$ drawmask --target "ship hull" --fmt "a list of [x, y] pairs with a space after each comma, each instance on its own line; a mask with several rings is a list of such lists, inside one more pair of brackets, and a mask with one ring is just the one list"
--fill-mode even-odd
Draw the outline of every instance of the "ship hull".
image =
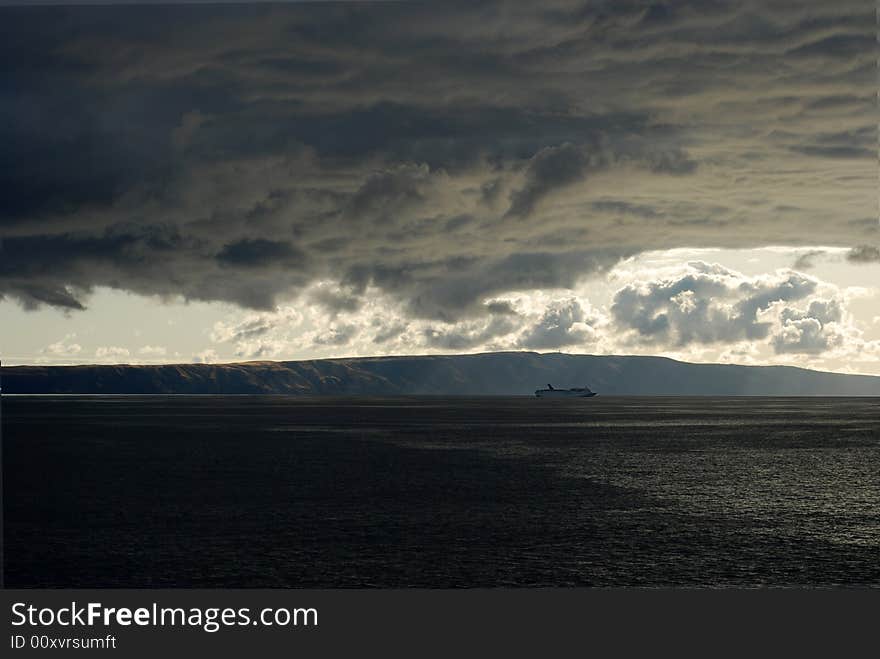
[[596, 396], [596, 393], [592, 392], [584, 392], [565, 390], [557, 390], [539, 390], [535, 392], [536, 397], [561, 398], [570, 398], [574, 397], [579, 398], [587, 398]]

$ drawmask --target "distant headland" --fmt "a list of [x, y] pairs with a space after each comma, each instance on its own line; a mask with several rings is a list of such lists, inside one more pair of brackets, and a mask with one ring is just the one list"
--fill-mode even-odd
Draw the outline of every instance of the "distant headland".
[[880, 377], [830, 373], [785, 366], [752, 366], [688, 363], [662, 357], [640, 356], [608, 356], [523, 352], [499, 352], [467, 355], [396, 356], [285, 361], [261, 361], [221, 364], [42, 366], [14, 366], [2, 368], [2, 389], [4, 394], [276, 394], [299, 395], [532, 395], [537, 385], [552, 381], [560, 386], [581, 386], [585, 383], [603, 395], [830, 396], [880, 396]]

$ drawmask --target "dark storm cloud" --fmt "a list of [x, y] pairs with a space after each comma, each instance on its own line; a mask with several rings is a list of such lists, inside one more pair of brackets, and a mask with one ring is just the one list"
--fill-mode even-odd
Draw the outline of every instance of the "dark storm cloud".
[[270, 267], [276, 263], [288, 263], [293, 264], [303, 259], [303, 255], [297, 248], [286, 242], [261, 239], [246, 239], [225, 245], [217, 255], [217, 259], [222, 263], [243, 268], [261, 268]]
[[511, 195], [511, 204], [507, 214], [514, 216], [530, 215], [536, 203], [554, 189], [563, 187], [582, 180], [589, 165], [588, 157], [581, 150], [569, 143], [555, 147], [548, 147], [538, 152], [529, 162], [524, 186]]
[[363, 184], [349, 200], [348, 211], [355, 220], [370, 216], [384, 216], [391, 212], [404, 209], [408, 206], [417, 205], [425, 199], [419, 188], [427, 180], [429, 173], [428, 167], [401, 167], [394, 170], [370, 174]]
[[838, 34], [800, 46], [790, 51], [789, 54], [797, 56], [814, 56], [820, 59], [829, 57], [836, 58], [851, 58], [875, 47], [876, 41], [866, 34]]
[[790, 147], [795, 151], [809, 155], [813, 155], [821, 157], [846, 159], [855, 158], [867, 158], [876, 159], [878, 155], [876, 146], [866, 146], [877, 140], [877, 125], [866, 125], [850, 131], [820, 134], [812, 138], [812, 143]]
[[624, 255], [617, 252], [528, 252], [524, 251], [497, 260], [456, 258], [444, 261], [415, 264], [396, 270], [377, 268], [359, 275], [406, 300], [409, 312], [414, 316], [450, 322], [462, 315], [482, 315], [485, 311], [482, 300], [507, 291], [572, 287], [583, 272], [598, 272], [606, 270]]
[[[515, 289], [565, 287], [638, 251], [693, 245], [825, 244], [851, 246], [872, 242], [877, 226], [826, 219], [847, 199], [846, 217], [869, 217], [874, 209], [857, 194], [877, 179], [869, 161], [874, 99], [863, 92], [875, 77], [871, 7], [861, 2], [592, 2], [557, 0], [545, 3], [316, 3], [307, 5], [2, 8], [0, 35], [5, 74], [0, 82], [0, 250], [0, 293], [26, 304], [81, 309], [96, 286], [267, 309], [319, 279], [351, 286], [341, 298], [329, 292], [317, 303], [346, 310], [372, 285], [404, 301], [410, 314], [440, 321], [485, 317], [488, 298]], [[748, 203], [716, 198], [731, 184], [750, 191]], [[828, 185], [808, 184], [810, 199], [804, 197], [803, 171]], [[774, 208], [794, 201], [803, 211], [781, 215]]]
[[[157, 254], [179, 255], [196, 246], [183, 240], [174, 230], [164, 231], [167, 227], [134, 227], [120, 226], [97, 235], [76, 234], [36, 235], [14, 236], [3, 239], [0, 243], [0, 278], [3, 282], [2, 293], [16, 296], [27, 304], [43, 303], [74, 309], [84, 308], [79, 299], [97, 283], [115, 287], [120, 277], [138, 279], [147, 277], [152, 269]], [[177, 291], [170, 289], [161, 292], [169, 294]]]
[[349, 312], [349, 313], [357, 311], [362, 305], [362, 298], [345, 290], [331, 290], [323, 287], [314, 291], [310, 294], [309, 299], [332, 313]]
[[594, 210], [603, 213], [607, 213], [613, 215], [634, 215], [642, 218], [651, 219], [657, 217], [662, 214], [654, 208], [646, 205], [636, 204], [618, 200], [603, 200], [594, 202], [591, 205]]
[[509, 334], [519, 328], [519, 324], [509, 317], [501, 316], [495, 316], [485, 323], [477, 321], [449, 329], [427, 328], [423, 331], [423, 338], [426, 346], [437, 349], [452, 350], [466, 350], [489, 343], [495, 338]]

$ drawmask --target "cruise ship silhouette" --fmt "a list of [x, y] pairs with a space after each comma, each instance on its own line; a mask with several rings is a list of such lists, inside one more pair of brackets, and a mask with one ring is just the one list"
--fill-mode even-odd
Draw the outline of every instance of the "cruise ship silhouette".
[[534, 392], [537, 397], [592, 397], [597, 395], [596, 393], [591, 391], [588, 387], [565, 389], [555, 389], [552, 384], [548, 384], [546, 389], [539, 389]]

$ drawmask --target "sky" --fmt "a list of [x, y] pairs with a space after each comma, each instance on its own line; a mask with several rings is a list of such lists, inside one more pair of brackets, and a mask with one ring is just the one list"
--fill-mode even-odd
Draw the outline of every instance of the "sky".
[[5, 364], [162, 363], [522, 350], [602, 354], [658, 354], [691, 361], [797, 365], [836, 371], [880, 374], [880, 195], [877, 22], [872, 1], [567, 1], [483, 2], [0, 8], [0, 46], [5, 68], [0, 83], [0, 354]]

